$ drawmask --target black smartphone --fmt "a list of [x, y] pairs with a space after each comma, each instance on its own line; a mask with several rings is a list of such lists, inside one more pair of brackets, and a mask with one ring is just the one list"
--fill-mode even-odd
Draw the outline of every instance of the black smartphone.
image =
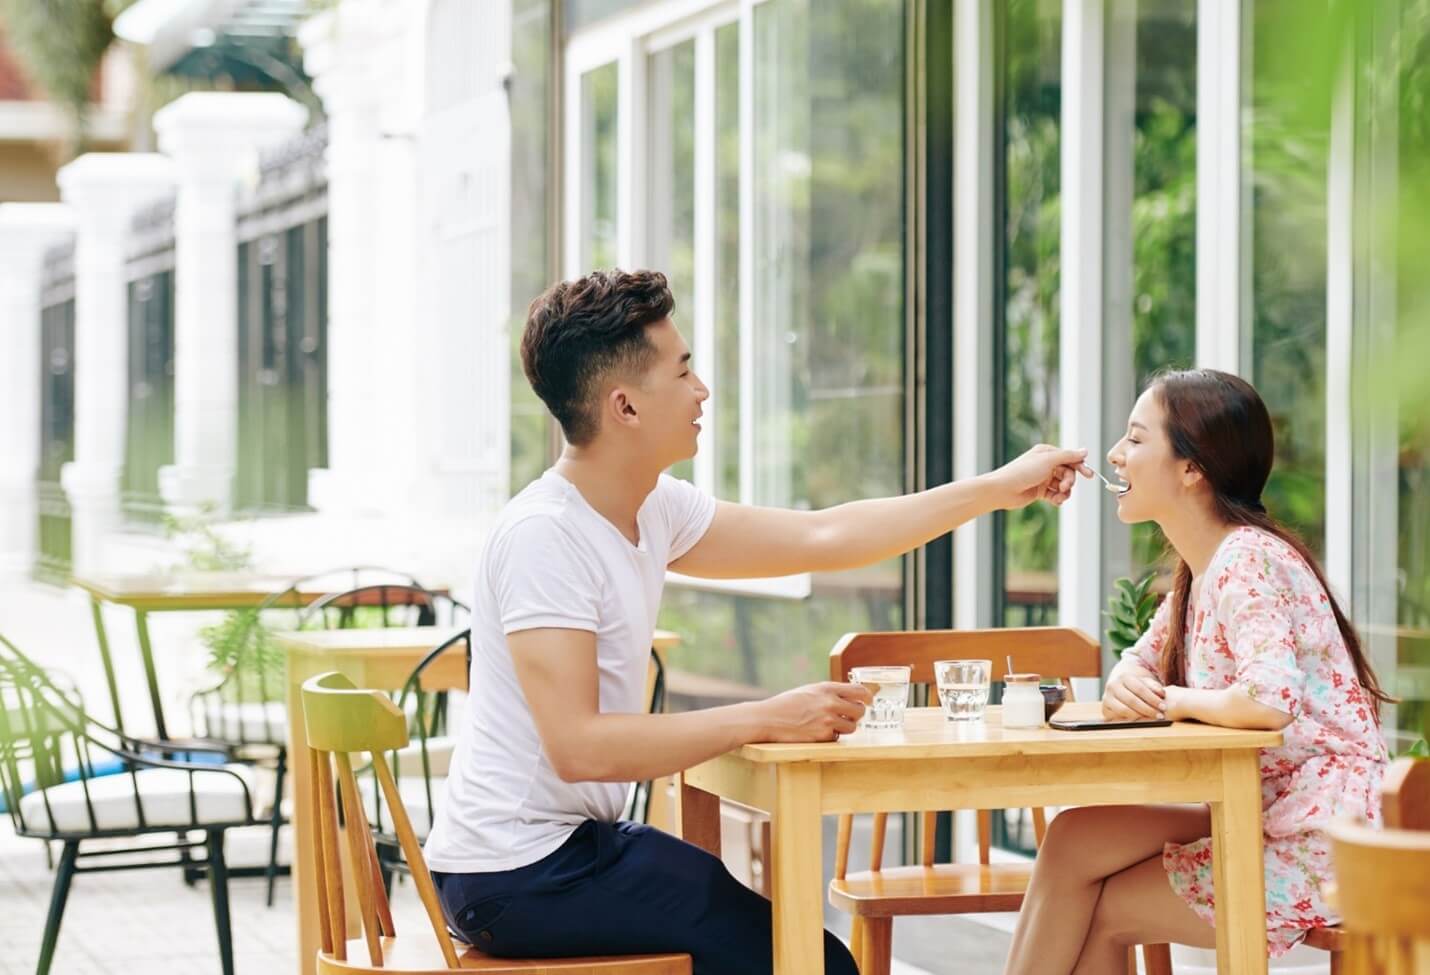
[[1168, 719], [1105, 720], [1101, 719], [1070, 720], [1060, 720], [1054, 717], [1049, 723], [1051, 727], [1059, 730], [1076, 731], [1158, 727], [1170, 726], [1173, 722]]

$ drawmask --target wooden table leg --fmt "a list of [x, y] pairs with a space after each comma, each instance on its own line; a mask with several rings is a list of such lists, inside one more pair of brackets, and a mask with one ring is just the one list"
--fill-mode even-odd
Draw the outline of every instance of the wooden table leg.
[[717, 857], [721, 857], [720, 801], [718, 796], [686, 783], [684, 773], [678, 779], [678, 820], [681, 838]]
[[821, 767], [813, 763], [796, 763], [777, 767], [774, 808], [772, 818], [772, 878], [774, 975], [820, 975], [824, 972], [822, 840], [820, 810]]
[[1211, 804], [1216, 921], [1218, 975], [1268, 972], [1263, 831], [1261, 815], [1261, 785], [1257, 752], [1245, 750], [1222, 753], [1223, 801]]

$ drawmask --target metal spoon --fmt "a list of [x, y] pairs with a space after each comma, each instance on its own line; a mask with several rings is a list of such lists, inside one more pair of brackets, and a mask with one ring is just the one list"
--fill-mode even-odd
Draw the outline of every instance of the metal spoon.
[[1093, 469], [1094, 473], [1101, 479], [1107, 491], [1120, 496], [1130, 487], [1128, 486], [1113, 485], [1100, 471]]

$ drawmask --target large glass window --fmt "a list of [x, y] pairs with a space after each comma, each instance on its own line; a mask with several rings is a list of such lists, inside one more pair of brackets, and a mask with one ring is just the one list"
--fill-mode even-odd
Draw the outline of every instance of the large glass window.
[[580, 86], [582, 185], [581, 191], [580, 264], [584, 269], [611, 268], [617, 264], [617, 211], [619, 190], [617, 165], [618, 109], [618, 64], [613, 62], [590, 71], [582, 76]]
[[1331, 108], [1324, 81], [1310, 87], [1323, 97], [1308, 98], [1306, 65], [1295, 54], [1299, 46], [1288, 42], [1288, 30], [1305, 18], [1304, 6], [1291, 0], [1262, 0], [1252, 6], [1243, 26], [1250, 32], [1251, 76], [1247, 88], [1250, 152], [1250, 309], [1249, 336], [1250, 370], [1242, 370], [1258, 389], [1270, 412], [1276, 439], [1276, 462], [1263, 498], [1269, 512], [1300, 534], [1318, 555], [1324, 552], [1325, 526], [1327, 151]]
[[1430, 306], [1430, 286], [1423, 272], [1430, 252], [1430, 238], [1423, 217], [1430, 205], [1430, 0], [1408, 0], [1402, 15], [1402, 64], [1400, 72], [1400, 168], [1405, 200], [1399, 211], [1398, 243], [1402, 272], [1397, 347], [1403, 351], [1400, 383], [1398, 465], [1398, 554], [1397, 659], [1399, 672], [1396, 688], [1406, 700], [1398, 711], [1398, 728], [1404, 740], [1430, 736], [1430, 385], [1424, 380], [1423, 365], [1430, 360], [1430, 327], [1426, 326], [1425, 309]]
[[551, 12], [552, 0], [514, 0], [512, 15], [512, 73], [509, 91], [511, 127], [511, 319], [509, 323], [511, 344], [511, 446], [510, 491], [514, 494], [540, 475], [548, 460], [550, 428], [547, 412], [526, 381], [520, 361], [520, 343], [528, 305], [550, 282], [551, 266], [548, 227], [549, 139], [550, 110]]
[[[1105, 347], [1105, 439], [1097, 460], [1122, 433], [1133, 402], [1158, 370], [1190, 367], [1195, 363], [1196, 113], [1196, 0], [1114, 0], [1108, 7], [1105, 44]], [[1110, 516], [1109, 575], [1139, 578], [1150, 569], [1170, 571], [1166, 543], [1153, 522], [1123, 528]]]
[[[652, 39], [645, 57], [642, 147], [646, 176], [635, 205], [645, 239], [636, 247], [637, 261], [667, 272], [677, 301], [676, 318], [712, 391], [697, 461], [676, 470], [721, 498], [801, 508], [821, 508], [858, 498], [904, 491], [904, 0], [840, 0], [815, 6], [807, 0], [770, 0]], [[902, 626], [902, 564], [897, 560], [874, 568], [810, 579], [802, 598], [772, 598], [754, 583], [741, 594], [669, 586], [660, 623], [680, 633], [685, 641], [671, 662], [686, 676], [671, 685], [679, 700], [713, 703], [826, 676], [828, 649], [844, 632]], [[577, 173], [583, 262], [599, 246], [621, 245], [595, 228], [615, 225], [615, 207], [602, 203], [602, 184], [620, 191], [620, 174], [603, 169], [600, 154], [620, 160], [615, 100], [601, 101], [601, 85], [614, 92], [625, 63], [585, 71], [580, 80], [581, 144]], [[578, 34], [582, 67], [604, 62]], [[604, 150], [600, 132], [613, 134]]]
[[[1060, 225], [1061, 3], [1044, 0], [1013, 0], [995, 6], [1000, 50], [999, 104], [995, 120], [999, 152], [997, 220], [1001, 239], [1001, 268], [995, 283], [995, 343], [997, 365], [1003, 384], [998, 410], [997, 463], [1002, 463], [1039, 442], [1057, 443], [1059, 432], [1059, 269]], [[998, 516], [996, 547], [1000, 560], [996, 618], [1003, 624], [1049, 623], [1057, 619], [1057, 509], [1049, 505], [1037, 504]]]

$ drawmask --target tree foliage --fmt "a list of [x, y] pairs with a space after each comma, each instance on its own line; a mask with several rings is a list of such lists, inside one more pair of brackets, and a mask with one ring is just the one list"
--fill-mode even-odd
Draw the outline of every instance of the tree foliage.
[[95, 78], [101, 59], [113, 40], [112, 17], [129, 3], [100, 0], [0, 0], [0, 13], [13, 49], [28, 74], [51, 99], [65, 107], [73, 119], [75, 149], [82, 149], [87, 111]]

